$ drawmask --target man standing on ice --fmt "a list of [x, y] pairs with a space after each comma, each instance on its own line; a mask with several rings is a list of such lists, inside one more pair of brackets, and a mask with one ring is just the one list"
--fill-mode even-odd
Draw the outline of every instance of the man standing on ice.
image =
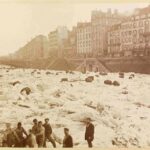
[[91, 118], [87, 118], [86, 121], [86, 127], [85, 136], [85, 140], [87, 140], [88, 145], [90, 148], [93, 147], [92, 142], [94, 138], [94, 126], [91, 122]]
[[6, 131], [5, 129], [4, 134], [2, 138], [2, 147], [12, 147], [15, 143], [15, 138], [13, 129], [11, 128], [11, 124], [10, 123], [6, 123]]
[[39, 147], [37, 145], [36, 139], [36, 136], [34, 135], [32, 130], [30, 128], [29, 133], [29, 134], [26, 140], [26, 145], [31, 148]]
[[72, 137], [69, 133], [69, 129], [68, 128], [64, 128], [64, 132], [65, 136], [63, 142], [63, 147], [66, 148], [72, 148], [73, 146], [73, 141]]
[[36, 135], [38, 132], [38, 120], [37, 119], [33, 119], [33, 124], [34, 124], [32, 128], [32, 132], [36, 137], [36, 141], [38, 142], [37, 136]]
[[49, 119], [47, 118], [46, 117], [45, 121], [44, 125], [43, 125], [45, 129], [45, 138], [44, 147], [46, 147], [46, 140], [50, 141], [55, 149], [56, 147], [56, 145], [54, 140], [51, 136], [52, 132], [52, 129], [49, 123]]
[[27, 138], [28, 135], [24, 128], [22, 127], [22, 123], [20, 122], [18, 122], [17, 127], [15, 130], [14, 135], [15, 133], [16, 139], [15, 147], [25, 147], [25, 139], [23, 135], [25, 134]]
[[45, 128], [43, 126], [41, 121], [39, 121], [38, 124], [38, 134], [37, 132], [36, 136], [38, 147], [43, 147], [44, 146], [45, 136]]
[[38, 120], [37, 119], [33, 119], [33, 124], [34, 124], [32, 128], [32, 133], [36, 135], [38, 131]]

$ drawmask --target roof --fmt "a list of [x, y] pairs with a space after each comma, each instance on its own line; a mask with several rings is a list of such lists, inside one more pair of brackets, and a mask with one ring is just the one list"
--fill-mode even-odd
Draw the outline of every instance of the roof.
[[80, 22], [77, 24], [77, 28], [82, 28], [86, 27], [91, 26], [91, 22]]
[[150, 13], [150, 5], [144, 8], [139, 8], [135, 9], [133, 15], [131, 16], [142, 15]]
[[139, 14], [145, 14], [150, 13], [150, 4], [149, 6], [141, 9], [139, 9]]

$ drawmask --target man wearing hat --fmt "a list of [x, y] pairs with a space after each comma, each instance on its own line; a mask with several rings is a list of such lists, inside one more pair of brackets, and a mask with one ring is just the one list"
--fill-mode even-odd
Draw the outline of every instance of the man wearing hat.
[[11, 124], [10, 123], [6, 123], [6, 131], [5, 129], [4, 134], [2, 138], [2, 147], [12, 147], [14, 145], [16, 140], [15, 141], [16, 138], [14, 134], [14, 132], [12, 128], [11, 129]]
[[38, 132], [38, 120], [37, 119], [33, 119], [33, 123], [32, 132], [36, 137], [36, 141], [38, 142], [37, 136], [36, 136]]
[[65, 136], [63, 142], [63, 147], [66, 148], [72, 148], [73, 146], [73, 140], [70, 134], [69, 133], [69, 129], [68, 128], [64, 128], [64, 132]]
[[54, 139], [51, 137], [52, 131], [52, 129], [49, 123], [49, 119], [47, 118], [46, 117], [45, 121], [44, 125], [43, 125], [45, 129], [45, 138], [44, 147], [46, 147], [46, 140], [50, 141], [52, 144], [54, 148], [56, 148], [56, 144]]
[[85, 140], [87, 140], [88, 145], [90, 148], [93, 147], [92, 142], [94, 138], [94, 126], [91, 122], [91, 118], [87, 118], [86, 121], [86, 127], [85, 136]]
[[33, 119], [33, 124], [34, 124], [32, 128], [32, 132], [35, 136], [37, 134], [38, 130], [38, 120], [37, 119]]
[[43, 147], [44, 146], [45, 138], [45, 128], [43, 126], [42, 121], [39, 121], [38, 124], [38, 134], [37, 132], [36, 136], [38, 147]]

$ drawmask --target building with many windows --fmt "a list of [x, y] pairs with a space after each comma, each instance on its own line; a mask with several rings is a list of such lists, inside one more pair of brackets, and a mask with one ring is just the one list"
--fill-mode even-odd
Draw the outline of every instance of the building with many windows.
[[63, 53], [65, 57], [70, 57], [68, 58], [73, 57], [77, 55], [77, 27], [74, 26], [71, 31], [68, 32], [68, 38], [64, 40], [64, 42]]
[[97, 56], [106, 55], [108, 50], [108, 29], [113, 25], [120, 23], [124, 17], [123, 16], [119, 14], [117, 10], [115, 10], [113, 14], [110, 9], [109, 8], [107, 12], [102, 12], [101, 10], [97, 11], [92, 11], [91, 19], [92, 29], [92, 48], [93, 54]]
[[119, 14], [117, 10], [115, 10], [113, 14], [110, 9], [109, 8], [107, 12], [102, 12], [101, 10], [97, 11], [98, 10], [92, 11], [91, 18], [91, 22], [79, 23], [78, 22], [77, 29], [77, 53], [80, 54], [87, 54], [91, 56], [92, 57], [102, 56], [107, 54], [108, 50], [108, 29], [113, 25], [121, 22], [123, 17], [123, 16]]
[[58, 56], [61, 56], [62, 54], [62, 50], [64, 45], [63, 44], [64, 40], [68, 38], [68, 31], [67, 27], [63, 26], [59, 26], [61, 27], [57, 27], [57, 29], [53, 31], [50, 32], [48, 36], [49, 38], [49, 49], [51, 53], [52, 51], [57, 53]]
[[121, 53], [121, 24], [117, 24], [115, 25], [114, 25], [109, 29], [108, 34], [108, 38], [109, 36], [108, 41], [108, 54], [111, 56], [119, 56]]
[[[111, 55], [112, 51], [115, 45], [111, 44], [111, 41], [115, 41], [116, 37], [114, 34], [116, 31], [119, 36], [121, 37], [117, 40], [120, 41], [120, 45], [118, 49], [118, 55], [129, 56], [138, 56], [149, 55], [150, 53], [150, 13], [150, 6], [148, 6], [148, 7], [140, 9], [136, 9], [133, 15], [122, 21], [118, 28], [111, 27], [108, 33], [108, 45], [109, 55]], [[117, 53], [117, 50], [116, 51]]]
[[82, 23], [78, 23], [77, 26], [77, 53], [80, 54], [88, 54], [92, 53], [92, 39], [91, 35], [92, 31], [91, 23], [89, 22], [86, 22]]

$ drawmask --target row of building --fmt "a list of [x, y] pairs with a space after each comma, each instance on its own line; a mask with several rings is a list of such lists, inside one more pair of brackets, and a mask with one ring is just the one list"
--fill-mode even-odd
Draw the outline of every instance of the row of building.
[[150, 55], [150, 6], [147, 7], [142, 9], [136, 9], [133, 15], [128, 17], [122, 22], [111, 27], [109, 31], [108, 32], [108, 54], [111, 56], [137, 56]]
[[83, 22], [77, 23], [77, 25], [73, 27], [70, 32], [65, 26], [59, 27], [55, 30], [50, 32], [47, 37], [42, 35], [40, 35], [33, 39], [24, 46], [17, 51], [14, 56], [21, 59], [46, 58], [52, 56], [61, 56], [72, 57], [76, 56], [78, 57], [87, 55], [91, 57], [109, 56], [113, 57], [137, 55], [149, 55], [150, 53], [150, 6], [140, 9], [136, 9], [133, 14], [127, 17], [127, 16], [121, 14], [115, 9], [113, 13], [109, 8], [106, 13], [99, 10], [92, 11], [91, 16], [91, 20], [88, 22]]

